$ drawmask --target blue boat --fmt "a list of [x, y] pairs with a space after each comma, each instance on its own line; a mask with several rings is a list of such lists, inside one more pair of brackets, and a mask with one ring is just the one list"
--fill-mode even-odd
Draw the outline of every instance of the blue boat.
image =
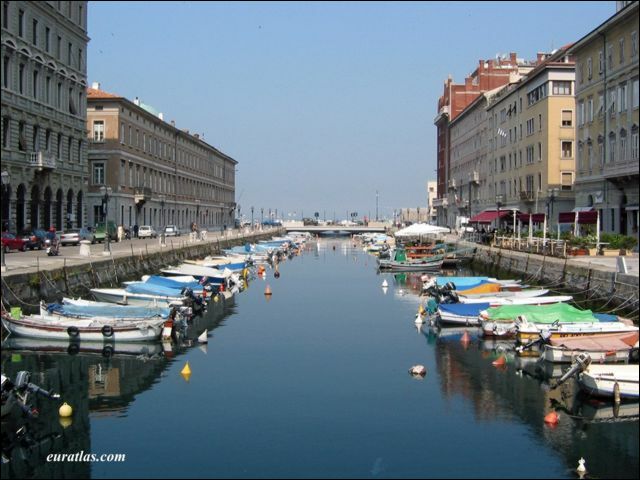
[[171, 308], [121, 305], [103, 302], [97, 302], [86, 300], [74, 300], [64, 298], [62, 304], [56, 303], [49, 303], [46, 307], [47, 312], [51, 314], [58, 314], [68, 317], [83, 318], [104, 317], [123, 318], [140, 319], [157, 317], [162, 318], [168, 318]]

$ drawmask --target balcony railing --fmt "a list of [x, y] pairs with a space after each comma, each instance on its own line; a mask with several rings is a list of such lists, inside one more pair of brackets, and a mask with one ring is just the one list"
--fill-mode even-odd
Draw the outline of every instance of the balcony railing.
[[39, 172], [45, 169], [52, 170], [56, 169], [56, 165], [57, 161], [55, 157], [46, 152], [40, 151], [30, 153], [29, 161], [31, 166], [36, 168]]
[[447, 207], [448, 205], [448, 199], [446, 198], [434, 198], [432, 201], [432, 205], [434, 208], [441, 207]]
[[531, 202], [535, 200], [535, 193], [530, 191], [521, 191], [520, 194], [520, 199], [523, 201], [527, 202]]
[[141, 204], [151, 200], [152, 196], [152, 189], [149, 187], [138, 187], [134, 189], [134, 202], [137, 204]]

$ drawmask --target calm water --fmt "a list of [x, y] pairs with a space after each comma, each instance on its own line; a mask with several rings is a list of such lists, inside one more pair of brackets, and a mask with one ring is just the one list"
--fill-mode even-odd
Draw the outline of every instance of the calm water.
[[[149, 345], [146, 351], [119, 352], [106, 359], [100, 351], [69, 354], [64, 345], [56, 352], [2, 349], [2, 370], [12, 376], [21, 369], [33, 372], [32, 381], [61, 393], [75, 409], [71, 424], [61, 424], [54, 402], [38, 401], [41, 417], [27, 425], [36, 445], [17, 445], [5, 452], [10, 425], [2, 425], [3, 451], [12, 461], [2, 464], [2, 478], [156, 477], [281, 478], [577, 478], [574, 469], [582, 455], [592, 478], [638, 478], [638, 405], [624, 405], [617, 415], [635, 415], [635, 421], [613, 423], [612, 405], [583, 401], [571, 383], [549, 394], [542, 379], [533, 375], [532, 361], [511, 356], [505, 369], [491, 366], [502, 346], [474, 340], [465, 347], [460, 341], [462, 330], [433, 331], [425, 326], [418, 330], [413, 321], [419, 303], [417, 275], [376, 274], [375, 261], [347, 241], [322, 240], [300, 256], [281, 264], [279, 280], [268, 269], [266, 280], [255, 279], [246, 291], [212, 305], [205, 316], [195, 320], [189, 335], [193, 339], [206, 328], [211, 331], [207, 348], [194, 344], [163, 353], [161, 346]], [[126, 453], [125, 463], [46, 463], [48, 453]], [[542, 419], [552, 406], [562, 410], [557, 428], [546, 427]], [[422, 381], [412, 378], [406, 370], [414, 364], [425, 364], [428, 373]], [[188, 382], [179, 374], [188, 360], [192, 373]], [[262, 292], [269, 283], [274, 295], [268, 302]], [[380, 287], [384, 278], [390, 283], [386, 295]]]

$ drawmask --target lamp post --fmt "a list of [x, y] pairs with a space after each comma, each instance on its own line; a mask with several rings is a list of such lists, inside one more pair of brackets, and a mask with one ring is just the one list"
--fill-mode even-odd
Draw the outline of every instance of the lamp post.
[[558, 196], [558, 188], [549, 188], [548, 191], [547, 211], [547, 215], [549, 219], [550, 223], [553, 215], [553, 205], [555, 201]]
[[261, 226], [262, 226], [264, 219], [263, 221], [264, 213], [264, 208], [261, 207]]
[[[8, 209], [10, 217], [10, 199], [6, 197], [8, 196], [8, 186], [10, 182], [10, 174], [7, 170], [1, 172], [2, 192], [3, 196], [8, 203], [9, 201], [9, 207]], [[1, 267], [4, 272], [6, 265], [4, 254], [4, 247], [0, 248], [1, 260]], [[3, 222], [2, 229], [4, 232], [4, 224], [5, 220], [3, 217], [2, 222]], [[8, 223], [9, 218], [5, 219]]]
[[160, 195], [159, 197], [161, 208], [161, 218], [162, 232], [164, 232], [165, 224], [165, 213], [164, 209], [166, 200], [166, 196], [164, 195]]
[[105, 211], [104, 219], [105, 225], [105, 233], [104, 254], [110, 254], [110, 236], [108, 218], [108, 211], [109, 200], [112, 193], [112, 188], [103, 185], [99, 188], [103, 196], [103, 203]]
[[504, 198], [502, 194], [497, 194], [495, 200], [496, 200], [497, 212], [497, 227], [499, 227], [500, 219], [500, 206], [501, 208], [503, 202], [503, 198]]
[[418, 205], [417, 210], [417, 223], [420, 223], [420, 208]]
[[251, 228], [253, 231], [254, 225], [254, 207], [252, 206], [250, 207], [251, 213]]

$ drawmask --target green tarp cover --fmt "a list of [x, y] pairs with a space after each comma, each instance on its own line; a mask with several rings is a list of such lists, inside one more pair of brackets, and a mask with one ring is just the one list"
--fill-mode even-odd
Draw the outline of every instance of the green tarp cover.
[[493, 320], [515, 320], [518, 315], [524, 316], [528, 322], [539, 323], [550, 324], [558, 320], [564, 323], [591, 322], [598, 322], [591, 310], [580, 310], [568, 304], [560, 303], [545, 305], [509, 305], [490, 308], [487, 310], [489, 317]]

